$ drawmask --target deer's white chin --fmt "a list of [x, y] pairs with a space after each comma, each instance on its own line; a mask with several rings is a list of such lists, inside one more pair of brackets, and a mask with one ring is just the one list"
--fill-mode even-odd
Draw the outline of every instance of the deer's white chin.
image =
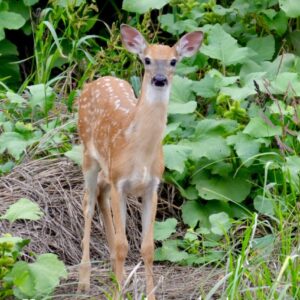
[[170, 92], [170, 86], [169, 84], [162, 86], [157, 86], [150, 84], [147, 85], [146, 93], [146, 97], [147, 101], [151, 103], [166, 102], [166, 104], [169, 100]]

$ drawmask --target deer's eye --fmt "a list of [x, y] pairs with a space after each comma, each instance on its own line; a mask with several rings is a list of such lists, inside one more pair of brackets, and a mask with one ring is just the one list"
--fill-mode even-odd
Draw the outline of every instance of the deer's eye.
[[151, 61], [149, 57], [146, 57], [144, 60], [144, 61], [146, 65], [150, 65], [151, 63]]
[[172, 59], [170, 62], [170, 65], [173, 67], [176, 65], [177, 61], [176, 59]]

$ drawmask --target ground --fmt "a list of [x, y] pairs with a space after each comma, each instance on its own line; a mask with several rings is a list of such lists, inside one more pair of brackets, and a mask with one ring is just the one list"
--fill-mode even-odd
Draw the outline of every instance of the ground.
[[[57, 254], [65, 263], [68, 267], [69, 273], [68, 279], [62, 282], [55, 294], [55, 299], [106, 299], [104, 292], [110, 293], [113, 287], [110, 265], [108, 261], [109, 255], [101, 221], [98, 211], [94, 217], [93, 230], [91, 241], [91, 255], [93, 266], [91, 292], [87, 295], [75, 295], [78, 275], [78, 267], [81, 257], [81, 245], [83, 218], [81, 212], [81, 202], [83, 191], [83, 180], [80, 168], [67, 159], [42, 159], [25, 162], [18, 166], [9, 174], [0, 178], [0, 197], [2, 205], [0, 207], [0, 216], [13, 203], [20, 198], [27, 198], [38, 203], [45, 213], [44, 217], [39, 221], [17, 221], [11, 227], [7, 221], [0, 221], [0, 232], [8, 232], [16, 236], [27, 237], [31, 238], [30, 250], [39, 253], [51, 252]], [[167, 264], [155, 264], [154, 270], [157, 289], [156, 293], [158, 299], [199, 299], [200, 295], [208, 292], [223, 275], [223, 271], [207, 266], [195, 268]], [[145, 290], [143, 272], [143, 268], [138, 251], [140, 240], [140, 222], [139, 213], [140, 203], [134, 199], [129, 199], [128, 215], [128, 232], [130, 247], [129, 255], [126, 264], [127, 282], [124, 289], [134, 295], [138, 300]], [[162, 217], [177, 214], [177, 209], [172, 200], [172, 190], [167, 200], [160, 196], [158, 216]]]

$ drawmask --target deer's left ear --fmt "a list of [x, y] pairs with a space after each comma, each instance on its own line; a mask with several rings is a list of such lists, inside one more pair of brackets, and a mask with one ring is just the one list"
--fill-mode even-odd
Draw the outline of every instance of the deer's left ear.
[[184, 57], [189, 57], [193, 55], [197, 52], [201, 45], [203, 38], [203, 32], [199, 31], [195, 31], [195, 32], [188, 33], [186, 34], [182, 37], [180, 39], [174, 46], [178, 55], [179, 59], [181, 59]]

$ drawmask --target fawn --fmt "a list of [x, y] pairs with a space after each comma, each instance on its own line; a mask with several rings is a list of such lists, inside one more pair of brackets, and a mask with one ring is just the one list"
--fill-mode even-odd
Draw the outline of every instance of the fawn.
[[85, 85], [79, 100], [79, 119], [78, 124], [80, 137], [84, 147], [83, 160], [83, 171], [85, 183], [85, 192], [83, 202], [84, 224], [84, 234], [82, 242], [83, 254], [79, 272], [79, 290], [88, 290], [90, 283], [90, 274], [91, 268], [89, 251], [91, 224], [96, 202], [98, 201], [102, 215], [111, 258], [112, 267], [118, 283], [122, 284], [124, 264], [128, 251], [128, 242], [126, 236], [126, 197], [130, 195], [142, 198], [142, 235], [141, 254], [145, 265], [147, 298], [151, 300], [155, 299], [152, 267], [154, 251], [153, 228], [157, 205], [157, 189], [164, 170], [162, 144], [163, 134], [167, 119], [167, 111], [172, 79], [177, 62], [183, 58], [191, 56], [197, 52], [203, 39], [203, 33], [199, 31], [192, 32], [185, 35], [172, 47], [164, 45], [148, 45], [139, 31], [127, 25], [122, 24], [121, 29], [122, 43], [127, 50], [138, 55], [145, 68], [140, 97], [136, 99], [132, 88], [128, 82], [111, 76], [105, 76]]

